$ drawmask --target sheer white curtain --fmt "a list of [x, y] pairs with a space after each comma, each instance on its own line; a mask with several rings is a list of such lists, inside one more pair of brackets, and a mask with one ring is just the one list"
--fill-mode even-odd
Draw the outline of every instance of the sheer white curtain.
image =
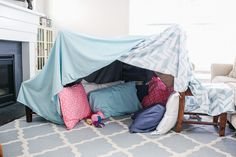
[[181, 24], [187, 33], [187, 43], [190, 56], [196, 67], [196, 70], [205, 71], [209, 71], [211, 63], [215, 62], [224, 63], [233, 63], [233, 59], [236, 54], [236, 39], [235, 41], [236, 33], [236, 0], [130, 0], [129, 27], [129, 32], [131, 35], [144, 34], [149, 34], [158, 33], [173, 24]]

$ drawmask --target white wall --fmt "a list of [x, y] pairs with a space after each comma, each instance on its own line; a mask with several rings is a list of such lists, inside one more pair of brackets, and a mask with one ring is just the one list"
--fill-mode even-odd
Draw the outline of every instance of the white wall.
[[47, 6], [48, 1], [51, 1], [49, 0], [33, 0], [34, 6], [33, 10], [37, 11], [38, 12], [45, 14], [47, 17], [48, 15], [48, 4]]
[[101, 36], [107, 36], [105, 37], [115, 36], [128, 35], [129, 19], [129, 0], [49, 0], [50, 4], [48, 4], [49, 8], [49, 17], [53, 19], [54, 22], [57, 27], [64, 27], [68, 29], [85, 33], [92, 35]]

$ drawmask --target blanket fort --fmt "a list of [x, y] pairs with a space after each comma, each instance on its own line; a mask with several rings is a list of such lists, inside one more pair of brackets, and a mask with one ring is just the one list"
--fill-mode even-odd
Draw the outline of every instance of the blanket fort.
[[[61, 117], [61, 112], [58, 97], [58, 93], [62, 90], [64, 85], [71, 83], [92, 73], [108, 65], [116, 60], [135, 66], [154, 71], [174, 76], [174, 91], [183, 92], [189, 87], [194, 95], [197, 101], [202, 103], [195, 104], [197, 106], [206, 109], [210, 102], [208, 96], [199, 81], [195, 79], [185, 46], [185, 42], [186, 36], [184, 31], [179, 26], [174, 25], [158, 35], [148, 36], [132, 36], [116, 38], [97, 38], [85, 35], [64, 31], [59, 32], [47, 62], [43, 69], [35, 78], [26, 81], [22, 83], [17, 100], [30, 108], [39, 115], [50, 121], [60, 124], [64, 123]], [[232, 111], [234, 110], [234, 106], [233, 101], [227, 101], [222, 107], [224, 111]], [[208, 114], [215, 115], [223, 111], [215, 110], [205, 110]]]

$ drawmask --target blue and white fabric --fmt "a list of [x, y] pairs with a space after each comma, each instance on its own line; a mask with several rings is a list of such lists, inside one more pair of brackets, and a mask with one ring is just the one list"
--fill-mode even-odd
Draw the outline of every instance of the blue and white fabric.
[[[58, 100], [58, 94], [66, 84], [73, 82], [88, 75], [117, 60], [136, 66], [155, 71], [167, 74], [170, 74], [174, 76], [174, 87], [175, 91], [182, 92], [186, 90], [189, 86], [198, 101], [197, 106], [205, 109], [210, 102], [211, 96], [207, 94], [207, 90], [195, 79], [192, 71], [192, 67], [189, 60], [185, 45], [186, 36], [184, 32], [180, 27], [175, 25], [166, 30], [159, 35], [150, 36], [146, 36], [111, 38], [97, 38], [81, 34], [65, 31], [59, 32], [47, 62], [40, 74], [32, 79], [22, 83], [17, 100], [30, 108], [39, 115], [55, 123], [63, 124], [60, 107]], [[234, 107], [233, 103], [228, 103], [222, 102], [222, 106], [220, 111], [212, 110], [213, 106], [207, 111], [209, 114], [214, 115], [224, 111], [233, 111]], [[231, 99], [230, 91], [227, 96], [227, 99]], [[226, 105], [227, 108], [223, 110]]]
[[136, 48], [132, 49], [130, 54], [125, 55], [121, 56], [119, 60], [128, 64], [167, 74], [171, 74], [174, 78], [174, 90], [179, 92], [183, 92], [189, 87], [195, 97], [187, 99], [186, 106], [186, 110], [191, 111], [201, 108], [199, 109], [203, 112], [213, 116], [225, 112], [230, 112], [234, 111], [234, 95], [233, 90], [226, 85], [222, 84], [220, 85], [214, 84], [206, 85], [202, 85], [195, 77], [192, 70], [192, 65], [189, 59], [185, 44], [186, 36], [184, 31], [178, 26], [174, 26], [166, 30], [159, 35], [153, 36], [148, 39], [137, 46]]
[[[194, 96], [195, 97], [189, 96], [186, 99], [186, 111], [191, 111], [200, 108], [203, 113], [206, 113], [213, 116], [218, 115], [221, 113], [227, 112], [231, 112], [235, 111], [234, 108], [234, 93], [233, 89], [228, 86], [227, 84], [221, 83], [213, 83], [209, 84], [204, 84], [200, 86], [194, 86], [197, 89], [192, 89]], [[192, 87], [194, 87], [193, 86], [189, 86]]]

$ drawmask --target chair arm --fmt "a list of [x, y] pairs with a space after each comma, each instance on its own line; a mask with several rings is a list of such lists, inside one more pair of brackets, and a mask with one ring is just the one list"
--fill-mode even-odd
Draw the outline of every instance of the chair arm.
[[231, 64], [217, 64], [215, 63], [211, 65], [211, 80], [216, 76], [225, 76], [229, 74], [233, 67], [233, 65]]

